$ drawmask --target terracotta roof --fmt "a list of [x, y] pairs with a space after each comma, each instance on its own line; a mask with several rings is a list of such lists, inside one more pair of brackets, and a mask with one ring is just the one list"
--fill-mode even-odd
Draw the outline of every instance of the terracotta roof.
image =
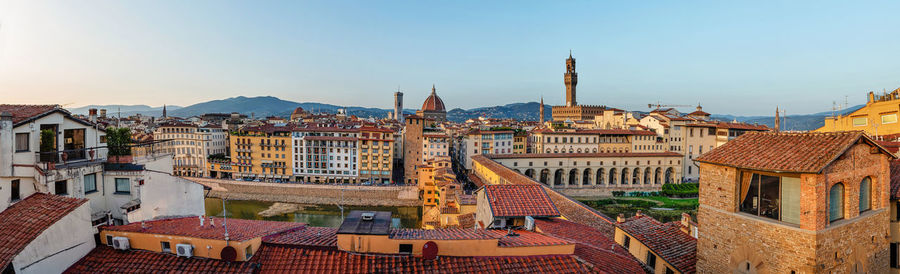
[[[191, 217], [186, 217], [149, 221], [143, 222], [143, 228], [140, 222], [117, 226], [103, 226], [102, 230], [167, 235], [190, 237], [208, 239], [224, 239], [224, 233], [223, 218], [213, 218], [211, 222], [209, 217], [204, 221], [204, 225], [200, 227], [198, 217], [195, 216]], [[270, 235], [287, 230], [303, 226], [301, 223], [254, 220], [229, 219], [227, 221], [229, 239], [233, 241], [243, 241]]]
[[305, 112], [303, 108], [299, 106], [292, 112], [291, 116], [292, 115], [301, 114]]
[[337, 228], [323, 227], [317, 227], [303, 226], [279, 233], [264, 237], [262, 241], [267, 243], [282, 244], [310, 246], [336, 247], [337, 237]]
[[436, 95], [436, 91], [433, 86], [432, 93], [426, 99], [423, 104], [421, 110], [424, 111], [445, 111], [445, 107], [443, 102], [440, 97]]
[[474, 174], [470, 173], [467, 176], [472, 183], [479, 187], [483, 186], [484, 184], [480, 178]]
[[593, 264], [598, 270], [605, 271], [612, 273], [638, 273], [642, 272], [642, 264], [624, 248], [616, 243], [614, 240], [607, 236], [605, 232], [587, 225], [581, 224], [558, 218], [550, 219], [536, 219], [535, 223], [538, 230], [546, 235], [550, 235], [576, 243], [575, 255]]
[[494, 159], [507, 159], [530, 158], [577, 158], [600, 157], [681, 157], [682, 154], [671, 152], [624, 152], [622, 153], [539, 153], [517, 154], [488, 154], [487, 157]]
[[895, 154], [899, 151], [900, 151], [900, 142], [894, 141], [883, 141], [875, 140], [876, 144], [877, 143], [892, 153], [896, 153]]
[[435, 229], [393, 229], [388, 238], [395, 239], [435, 240], [476, 240], [491, 239], [498, 238], [484, 230], [474, 230], [470, 228], [439, 228]]
[[539, 217], [557, 217], [561, 215], [547, 194], [541, 186], [532, 184], [533, 185], [486, 185], [478, 191], [484, 191], [491, 210], [494, 217], [522, 217], [526, 216]]
[[441, 208], [441, 214], [459, 214], [459, 209], [455, 207], [451, 206], [445, 206]]
[[214, 259], [178, 257], [174, 254], [170, 254], [139, 250], [119, 251], [105, 245], [100, 245], [67, 269], [62, 273], [193, 273], [254, 273], [255, 265], [245, 262], [228, 262]]
[[287, 246], [279, 246], [264, 244], [250, 262], [255, 263], [260, 263], [259, 269], [261, 273], [275, 272], [286, 273], [380, 273], [388, 272], [395, 273], [587, 273], [592, 272], [589, 266], [578, 261], [575, 256], [569, 255], [522, 256], [500, 257], [460, 257], [440, 256], [433, 260], [426, 260], [418, 256], [406, 255], [377, 256], [353, 254], [337, 250], [303, 248]]
[[0, 113], [5, 112], [9, 112], [12, 116], [12, 121], [14, 125], [18, 125], [19, 123], [30, 119], [35, 117], [58, 109], [60, 107], [57, 105], [22, 105], [0, 104]]
[[476, 216], [474, 212], [470, 213], [464, 214], [462, 214], [456, 217], [459, 223], [459, 227], [463, 228], [468, 229], [475, 227], [475, 216]]
[[508, 230], [485, 230], [485, 232], [492, 235], [496, 238], [498, 238], [498, 245], [501, 247], [515, 247], [538, 246], [564, 245], [573, 244], [571, 242], [555, 237], [529, 231], [519, 230], [512, 230], [517, 236], [509, 236]]
[[0, 266], [5, 266], [29, 244], [45, 230], [89, 200], [84, 199], [72, 198], [42, 193], [36, 193], [24, 199], [11, 205], [7, 209], [0, 213], [0, 246]]
[[858, 141], [862, 140], [894, 157], [891, 153], [875, 143], [859, 130], [851, 132], [819, 133], [776, 133], [750, 132], [704, 154], [695, 160], [699, 162], [764, 171], [813, 173], [819, 173]]
[[675, 267], [682, 273], [695, 273], [697, 246], [697, 240], [689, 235], [681, 231], [679, 222], [666, 223], [662, 223], [648, 216], [643, 215], [630, 218], [617, 226], [638, 241], [646, 246], [664, 260]]

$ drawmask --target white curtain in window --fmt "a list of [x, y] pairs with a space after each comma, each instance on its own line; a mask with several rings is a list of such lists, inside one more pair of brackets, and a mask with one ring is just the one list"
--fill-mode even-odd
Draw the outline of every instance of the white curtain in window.
[[787, 223], [798, 224], [800, 223], [800, 195], [801, 197], [800, 188], [801, 182], [800, 178], [788, 177], [782, 177], [781, 190], [782, 206], [781, 204], [782, 216], [782, 221]]

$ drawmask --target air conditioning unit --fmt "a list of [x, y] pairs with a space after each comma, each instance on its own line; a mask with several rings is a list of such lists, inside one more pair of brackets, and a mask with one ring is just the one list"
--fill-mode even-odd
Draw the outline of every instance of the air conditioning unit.
[[186, 244], [177, 244], [176, 246], [176, 250], [177, 256], [182, 257], [192, 257], [192, 252], [193, 248], [192, 245]]
[[112, 239], [113, 243], [113, 247], [118, 250], [126, 250], [130, 249], [129, 239], [125, 237], [113, 237]]
[[525, 226], [524, 224], [525, 230], [532, 231], [534, 230], [535, 221], [533, 217], [530, 216], [526, 216], [525, 219]]

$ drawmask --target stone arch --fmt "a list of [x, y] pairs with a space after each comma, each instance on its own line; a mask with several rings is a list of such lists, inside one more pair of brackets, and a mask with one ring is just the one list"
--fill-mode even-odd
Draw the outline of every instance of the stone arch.
[[544, 184], [547, 185], [548, 185], [549, 181], [549, 170], [545, 168], [541, 170], [540, 175], [539, 181]]
[[553, 184], [554, 187], [557, 186], [561, 185], [563, 181], [562, 180], [563, 173], [562, 169], [556, 169], [554, 173]]
[[629, 184], [629, 181], [627, 177], [629, 173], [629, 169], [627, 168], [623, 168], [621, 172], [620, 179], [619, 181], [621, 185], [625, 185]]
[[618, 174], [616, 168], [611, 168], [608, 174], [608, 180], [610, 185], [616, 185], [616, 178]]
[[643, 179], [643, 184], [647, 185], [651, 184], [651, 169], [652, 168], [648, 167], [644, 169]]
[[596, 185], [603, 185], [605, 181], [604, 174], [604, 169], [602, 168], [598, 168], [596, 174], [595, 181]]
[[595, 153], [597, 153], [597, 148], [593, 148], [592, 152]]
[[670, 167], [665, 170], [665, 183], [674, 183], [674, 176], [675, 178], [674, 169], [671, 167]]
[[534, 179], [534, 170], [532, 169], [527, 169], [524, 174], [530, 178]]
[[658, 185], [659, 184], [661, 184], [662, 174], [662, 169], [659, 167], [657, 167], [655, 171], [654, 179], [654, 183]]
[[578, 153], [582, 153], [582, 152], [581, 148], [579, 148], [575, 151]]
[[640, 168], [634, 168], [632, 172], [631, 178], [631, 182], [633, 185], [637, 185], [640, 184]]
[[567, 186], [572, 186], [577, 184], [577, 180], [578, 170], [576, 169], [571, 169], [569, 172]]
[[586, 186], [591, 185], [591, 180], [592, 170], [589, 168], [585, 168], [582, 175], [582, 186]]

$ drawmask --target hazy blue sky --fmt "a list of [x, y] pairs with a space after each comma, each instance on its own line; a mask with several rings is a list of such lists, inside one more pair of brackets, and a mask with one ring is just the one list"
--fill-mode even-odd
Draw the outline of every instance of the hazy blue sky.
[[607, 105], [634, 110], [647, 110], [646, 103], [702, 104], [707, 112], [748, 115], [771, 114], [777, 104], [791, 113], [829, 111], [834, 100], [843, 101], [847, 95], [851, 104], [864, 103], [866, 91], [900, 88], [900, 1], [772, 2], [750, 1], [539, 1], [410, 1], [306, 2], [244, 1], [0, 1], [0, 103], [118, 104], [185, 105], [225, 97], [270, 95], [289, 100], [389, 108], [398, 85], [406, 96], [405, 107], [418, 108], [434, 83], [448, 108], [467, 108], [538, 100], [542, 94], [548, 104], [564, 103], [564, 60], [571, 48], [579, 64], [578, 103]]

